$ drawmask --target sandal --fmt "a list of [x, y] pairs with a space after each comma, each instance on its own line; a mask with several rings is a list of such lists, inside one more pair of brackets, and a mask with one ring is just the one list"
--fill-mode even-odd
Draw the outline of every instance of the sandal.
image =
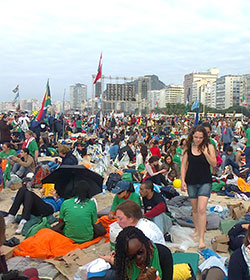
[[13, 237], [10, 239], [5, 241], [4, 244], [4, 245], [9, 247], [13, 247], [20, 244], [20, 240], [18, 239], [19, 238]]

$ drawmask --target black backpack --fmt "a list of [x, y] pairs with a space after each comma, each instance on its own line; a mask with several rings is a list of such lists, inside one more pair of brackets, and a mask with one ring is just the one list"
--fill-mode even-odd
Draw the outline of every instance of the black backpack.
[[108, 192], [109, 191], [111, 191], [121, 179], [121, 178], [120, 174], [116, 173], [111, 173], [108, 178], [106, 184]]

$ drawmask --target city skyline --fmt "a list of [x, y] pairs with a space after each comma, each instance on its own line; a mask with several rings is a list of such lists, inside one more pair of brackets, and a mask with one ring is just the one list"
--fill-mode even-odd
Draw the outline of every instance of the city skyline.
[[69, 86], [78, 83], [86, 84], [88, 88], [88, 97], [91, 97], [92, 74], [96, 74], [100, 53], [103, 52], [103, 75], [135, 77], [151, 74], [157, 74], [160, 80], [167, 84], [173, 83], [178, 84], [183, 83], [185, 74], [195, 71], [202, 71], [214, 67], [220, 68], [220, 76], [228, 74], [246, 74], [250, 72], [249, 66], [250, 24], [248, 17], [249, 1], [241, 0], [234, 5], [230, 5], [227, 1], [180, 1], [164, 0], [148, 1], [98, 1], [87, 3], [78, 0], [72, 1], [45, 1], [37, 3], [29, 0], [21, 2], [16, 0], [10, 2], [2, 1], [0, 5], [3, 14], [0, 20], [1, 43], [0, 48], [1, 63], [0, 88], [0, 101], [11, 101], [14, 97], [13, 89], [19, 84], [21, 98], [35, 98], [41, 101], [45, 92], [47, 79], [50, 79], [52, 100], [62, 100], [65, 88], [69, 100]]

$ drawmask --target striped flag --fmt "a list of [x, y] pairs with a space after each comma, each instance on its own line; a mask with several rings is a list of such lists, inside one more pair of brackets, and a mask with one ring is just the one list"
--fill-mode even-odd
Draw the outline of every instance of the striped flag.
[[36, 121], [40, 122], [44, 119], [47, 112], [48, 107], [51, 105], [51, 99], [49, 83], [49, 79], [48, 79], [46, 87], [46, 91], [44, 96], [41, 108], [36, 118]]

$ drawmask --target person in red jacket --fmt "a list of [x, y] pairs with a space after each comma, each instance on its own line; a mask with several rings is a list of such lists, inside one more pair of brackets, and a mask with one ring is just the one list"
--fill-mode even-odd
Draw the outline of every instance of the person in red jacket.
[[154, 155], [159, 157], [160, 160], [161, 157], [161, 152], [159, 147], [158, 146], [159, 142], [156, 140], [154, 140], [153, 145], [150, 149], [151, 155], [154, 156]]

